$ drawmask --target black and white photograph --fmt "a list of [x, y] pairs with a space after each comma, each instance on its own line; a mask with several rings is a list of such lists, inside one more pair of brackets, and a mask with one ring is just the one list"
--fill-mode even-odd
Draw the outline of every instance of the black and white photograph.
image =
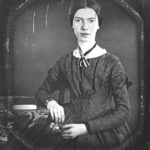
[[149, 79], [150, 73], [150, 0], [0, 0], [0, 150], [150, 150], [150, 105], [149, 101], [150, 97], [150, 83]]

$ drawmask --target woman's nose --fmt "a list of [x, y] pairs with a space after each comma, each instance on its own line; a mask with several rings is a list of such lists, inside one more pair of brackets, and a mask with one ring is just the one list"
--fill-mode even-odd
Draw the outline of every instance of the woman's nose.
[[84, 21], [82, 24], [81, 29], [83, 30], [87, 30], [88, 29], [88, 25], [87, 22]]

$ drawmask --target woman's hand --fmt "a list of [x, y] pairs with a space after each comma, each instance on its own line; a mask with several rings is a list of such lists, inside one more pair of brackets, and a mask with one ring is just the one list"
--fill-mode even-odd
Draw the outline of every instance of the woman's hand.
[[64, 139], [71, 139], [75, 138], [80, 135], [86, 134], [87, 133], [87, 129], [85, 125], [86, 124], [65, 124], [67, 125], [63, 125], [63, 130], [62, 134], [61, 134]]
[[50, 112], [50, 114], [52, 118], [53, 121], [54, 119], [55, 123], [63, 123], [65, 119], [64, 108], [55, 101], [56, 100], [52, 100], [47, 103], [47, 108]]

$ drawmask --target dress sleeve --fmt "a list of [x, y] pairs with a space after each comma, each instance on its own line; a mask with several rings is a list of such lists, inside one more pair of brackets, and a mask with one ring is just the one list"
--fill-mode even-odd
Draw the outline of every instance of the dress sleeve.
[[126, 74], [122, 65], [118, 59], [112, 66], [110, 70], [110, 78], [112, 95], [114, 100], [115, 108], [115, 109], [105, 113], [104, 115], [96, 118], [97, 119], [89, 120], [88, 123], [90, 128], [90, 132], [92, 133], [98, 131], [103, 131], [116, 128], [120, 126], [126, 122], [129, 117], [130, 112], [130, 108], [129, 97], [128, 92], [126, 86]]
[[60, 63], [57, 62], [48, 72], [46, 77], [41, 85], [38, 89], [36, 93], [35, 94], [36, 100], [37, 98], [38, 103], [44, 105], [46, 101], [47, 100], [51, 100], [51, 96], [52, 92], [59, 90], [65, 86], [66, 84], [65, 78], [61, 70], [62, 70], [61, 65], [60, 67]]

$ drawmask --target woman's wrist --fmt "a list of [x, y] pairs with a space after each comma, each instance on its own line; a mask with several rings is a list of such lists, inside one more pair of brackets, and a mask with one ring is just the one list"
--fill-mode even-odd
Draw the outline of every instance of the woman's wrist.
[[88, 122], [84, 122], [85, 127], [86, 125], [87, 133], [90, 133], [90, 126]]
[[87, 128], [85, 124], [81, 124], [80, 129], [81, 127], [82, 134], [87, 134], [88, 132]]
[[46, 99], [44, 103], [44, 104], [46, 107], [47, 109], [47, 107], [49, 103], [49, 102], [53, 101], [57, 101], [53, 98], [48, 98], [50, 99]]

